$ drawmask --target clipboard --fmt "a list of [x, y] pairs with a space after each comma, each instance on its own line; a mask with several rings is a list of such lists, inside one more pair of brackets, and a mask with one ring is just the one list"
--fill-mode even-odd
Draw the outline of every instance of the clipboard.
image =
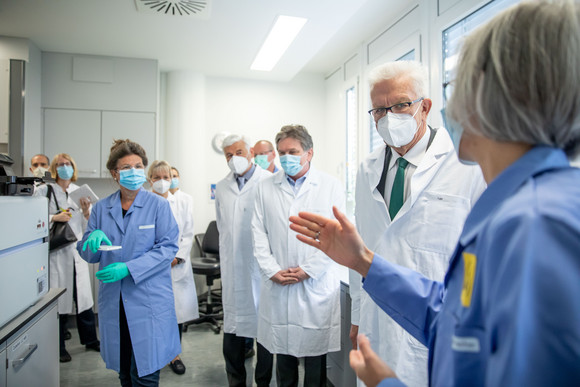
[[88, 197], [93, 205], [94, 204], [100, 199], [97, 196], [87, 184], [84, 184], [77, 189], [69, 193], [69, 196], [75, 203], [79, 208], [81, 207], [80, 203], [80, 199], [84, 197]]

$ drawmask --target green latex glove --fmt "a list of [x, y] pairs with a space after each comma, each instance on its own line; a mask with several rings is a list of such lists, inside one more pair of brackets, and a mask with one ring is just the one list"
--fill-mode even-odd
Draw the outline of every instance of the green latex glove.
[[96, 253], [102, 243], [104, 243], [110, 246], [112, 245], [111, 241], [108, 238], [104, 232], [98, 229], [96, 229], [91, 233], [83, 245], [82, 251], [85, 252], [87, 245], [88, 245], [92, 253]]
[[111, 264], [107, 266], [102, 270], [98, 271], [96, 274], [96, 278], [106, 283], [110, 283], [118, 281], [126, 277], [130, 274], [126, 264], [122, 262], [117, 262]]

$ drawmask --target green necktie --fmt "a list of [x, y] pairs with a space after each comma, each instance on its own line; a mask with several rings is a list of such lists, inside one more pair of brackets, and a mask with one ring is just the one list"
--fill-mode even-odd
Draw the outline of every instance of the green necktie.
[[389, 205], [389, 213], [391, 220], [395, 218], [396, 215], [402, 206], [404, 202], [404, 189], [405, 169], [408, 164], [408, 161], [401, 157], [398, 160], [398, 166], [395, 177], [392, 189], [391, 194]]

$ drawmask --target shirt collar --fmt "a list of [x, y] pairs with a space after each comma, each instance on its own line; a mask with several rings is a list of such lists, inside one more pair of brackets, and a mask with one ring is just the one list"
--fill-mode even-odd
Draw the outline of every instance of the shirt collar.
[[391, 151], [392, 155], [389, 165], [389, 169], [393, 168], [400, 157], [404, 157], [409, 163], [416, 167], [419, 165], [426, 152], [429, 143], [430, 131], [428, 127], [427, 129], [421, 138], [405, 155], [401, 156], [395, 151]]
[[291, 176], [286, 175], [286, 179], [287, 179], [291, 186], [302, 185], [306, 179], [310, 172], [310, 168], [306, 173], [306, 174], [299, 178], [295, 180], [290, 177]]
[[459, 242], [464, 246], [468, 245], [476, 236], [484, 225], [492, 212], [502, 204], [505, 200], [511, 196], [530, 178], [542, 172], [553, 169], [558, 169], [569, 167], [569, 162], [564, 152], [560, 149], [544, 146], [536, 146], [530, 150], [503, 171], [491, 182], [473, 207], [466, 220]]
[[247, 181], [249, 181], [253, 175], [255, 171], [256, 166], [253, 162], [252, 165], [250, 169], [244, 174], [242, 175], [234, 174], [236, 179], [240, 178], [238, 177], [242, 177]]

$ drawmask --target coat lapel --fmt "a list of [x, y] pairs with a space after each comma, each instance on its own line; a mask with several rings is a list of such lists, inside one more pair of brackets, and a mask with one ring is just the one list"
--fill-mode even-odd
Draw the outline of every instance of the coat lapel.
[[397, 216], [404, 214], [411, 209], [414, 203], [424, 190], [430, 183], [442, 165], [439, 160], [453, 150], [453, 145], [447, 133], [443, 130], [439, 130], [436, 135], [431, 145], [427, 150], [420, 164], [411, 178], [411, 182], [410, 193], [408, 198], [403, 205]]

